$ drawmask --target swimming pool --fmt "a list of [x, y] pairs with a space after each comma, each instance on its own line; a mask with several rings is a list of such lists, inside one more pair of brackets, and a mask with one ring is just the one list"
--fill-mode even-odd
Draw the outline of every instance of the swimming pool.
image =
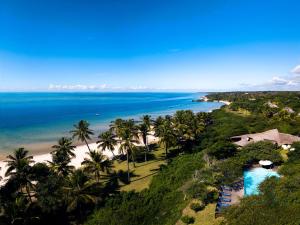
[[272, 176], [279, 177], [281, 176], [276, 172], [272, 170], [268, 169], [260, 168], [255, 168], [250, 170], [244, 171], [244, 195], [247, 196], [252, 195], [259, 194], [258, 186], [267, 178]]

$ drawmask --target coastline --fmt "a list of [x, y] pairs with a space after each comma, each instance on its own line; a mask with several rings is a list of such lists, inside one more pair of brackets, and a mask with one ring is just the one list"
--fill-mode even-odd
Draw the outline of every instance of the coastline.
[[[2, 122], [0, 128], [0, 160], [4, 159], [15, 149], [19, 147], [24, 147], [34, 154], [39, 154], [48, 153], [60, 137], [69, 136], [69, 132], [73, 127], [72, 125], [83, 119], [87, 121], [91, 124], [91, 129], [98, 134], [108, 129], [109, 123], [117, 118], [131, 118], [139, 120], [142, 115], [151, 115], [153, 119], [159, 116], [170, 115], [174, 114], [177, 110], [191, 110], [195, 112], [210, 112], [221, 107], [224, 103], [205, 103], [201, 104], [191, 101], [205, 95], [207, 93], [124, 93], [120, 94], [98, 93], [61, 93], [57, 94], [47, 93], [29, 93], [24, 95], [19, 95], [11, 94], [3, 96], [6, 100], [1, 112], [0, 119]], [[74, 142], [74, 146], [82, 143]], [[91, 143], [96, 141], [96, 139], [92, 139]], [[14, 107], [13, 111], [8, 107]]]
[[201, 102], [215, 102], [222, 103], [226, 105], [230, 105], [231, 103], [231, 102], [224, 100], [211, 100], [206, 96], [201, 97], [198, 101]]
[[[81, 162], [87, 157], [88, 149], [86, 145], [80, 144], [82, 145], [77, 145], [74, 150], [75, 156], [71, 161], [70, 165], [74, 166], [76, 169], [81, 167]], [[30, 151], [29, 154], [33, 156], [34, 163], [47, 163], [47, 161], [51, 161], [52, 158], [50, 153], [45, 153], [37, 154], [32, 155]], [[2, 178], [1, 182], [0, 180], [0, 185], [4, 184], [7, 179], [7, 177], [5, 177], [5, 173], [7, 169], [7, 166], [5, 161], [6, 157], [2, 158], [1, 156], [0, 165], [0, 175]], [[112, 159], [113, 155], [111, 151], [106, 149], [103, 152], [101, 149], [97, 147], [99, 145], [95, 142], [89, 144], [89, 147], [93, 150], [97, 150], [101, 151], [103, 155], [105, 155], [108, 159]], [[148, 143], [151, 144], [157, 143], [160, 140], [156, 137], [155, 137], [153, 133], [152, 134], [148, 136]], [[115, 155], [120, 155], [119, 150], [120, 144], [116, 144], [115, 147], [114, 151], [113, 151]], [[143, 142], [142, 141], [140, 137], [140, 143], [134, 145], [139, 146], [143, 146]], [[48, 151], [49, 152], [49, 148]]]

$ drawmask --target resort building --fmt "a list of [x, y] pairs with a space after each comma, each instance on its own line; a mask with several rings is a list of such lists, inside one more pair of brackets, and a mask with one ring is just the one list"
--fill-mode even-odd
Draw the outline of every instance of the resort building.
[[250, 134], [246, 134], [244, 135], [231, 137], [231, 140], [237, 145], [242, 147], [248, 144], [257, 142], [262, 141], [270, 141], [277, 144], [278, 146], [289, 147], [292, 143], [300, 141], [300, 137], [288, 134], [282, 133], [280, 133], [277, 129], [273, 129], [260, 133]]

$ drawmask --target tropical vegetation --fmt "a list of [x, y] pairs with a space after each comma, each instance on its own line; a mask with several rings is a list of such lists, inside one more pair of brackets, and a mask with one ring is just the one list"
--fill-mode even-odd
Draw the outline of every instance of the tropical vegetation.
[[[262, 159], [270, 159], [278, 168], [282, 178], [268, 178], [260, 187], [260, 194], [243, 198], [239, 205], [231, 206], [224, 212], [223, 219], [214, 220], [211, 216], [207, 224], [239, 224], [243, 225], [258, 224], [300, 224], [300, 181], [300, 143], [293, 143], [294, 150], [284, 154], [279, 146], [267, 141], [259, 142], [240, 148], [230, 141], [230, 137], [242, 134], [259, 132], [274, 128], [280, 131], [296, 135], [300, 134], [299, 102], [300, 94], [289, 92], [265, 92], [235, 93], [213, 93], [208, 95], [209, 100], [225, 100], [232, 103], [210, 113], [195, 113], [189, 110], [178, 111], [174, 115], [162, 116], [155, 118], [145, 115], [138, 121], [131, 119], [117, 119], [111, 122], [109, 130], [102, 132], [95, 137], [96, 131], [92, 130], [88, 122], [83, 120], [76, 124], [71, 132], [72, 137], [62, 137], [52, 148], [50, 162], [35, 163], [27, 150], [23, 148], [16, 149], [6, 160], [8, 167], [0, 189], [0, 224], [49, 224], [124, 225], [188, 224], [193, 223], [197, 225], [200, 221], [198, 214], [204, 215], [207, 209], [211, 210], [218, 197], [218, 187], [222, 184], [229, 184], [241, 178], [243, 170]], [[136, 169], [154, 164], [161, 160], [153, 174], [146, 175], [151, 177], [149, 184], [139, 191], [121, 189], [120, 184], [132, 187]], [[75, 143], [79, 142], [85, 143], [89, 151], [80, 168], [74, 168], [71, 162], [75, 155]], [[98, 144], [98, 149], [91, 149], [89, 143], [95, 140]], [[111, 151], [113, 158], [108, 160], [102, 151]], [[157, 137], [159, 143], [149, 143], [150, 135]], [[155, 153], [158, 149], [164, 153], [162, 158], [157, 158]], [[124, 164], [123, 171], [116, 168], [120, 164]], [[115, 152], [117, 144], [120, 152]]]

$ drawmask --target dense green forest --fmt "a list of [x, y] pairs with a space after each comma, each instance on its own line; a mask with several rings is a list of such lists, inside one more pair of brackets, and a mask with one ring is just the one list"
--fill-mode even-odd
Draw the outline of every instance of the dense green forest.
[[[197, 219], [184, 215], [183, 210], [189, 207], [196, 212], [205, 210], [218, 199], [218, 188], [223, 184], [230, 184], [241, 177], [244, 169], [263, 158], [274, 162], [283, 177], [267, 179], [260, 187], [260, 195], [243, 198], [240, 204], [227, 209], [222, 220], [206, 221], [206, 224], [239, 224], [243, 225], [262, 224], [300, 224], [300, 143], [294, 143], [295, 151], [283, 154], [281, 148], [269, 142], [259, 142], [239, 148], [230, 142], [230, 137], [242, 134], [259, 132], [275, 128], [287, 133], [300, 135], [300, 118], [298, 114], [300, 110], [299, 92], [255, 92], [247, 93], [238, 92], [234, 93], [213, 93], [208, 95], [209, 100], [227, 100], [232, 103], [210, 113], [194, 113], [190, 111], [178, 111], [172, 116], [159, 117], [154, 120], [146, 115], [139, 121], [117, 119], [111, 125], [111, 129], [99, 135], [99, 146], [111, 149], [118, 141], [125, 156], [115, 158], [114, 161], [128, 163], [127, 171], [114, 171], [113, 162], [105, 159], [99, 150], [90, 149], [89, 157], [82, 164], [82, 168], [76, 170], [69, 165], [74, 149], [72, 138], [87, 144], [90, 137], [94, 134], [85, 120], [75, 125], [71, 138], [61, 138], [53, 148], [51, 162], [32, 164], [32, 159], [27, 150], [19, 148], [7, 160], [10, 166], [7, 172], [7, 183], [0, 188], [1, 224], [76, 224], [99, 225], [148, 225], [164, 224], [168, 225], [193, 223], [198, 224]], [[129, 166], [138, 167], [140, 161], [155, 162], [155, 149], [161, 149], [164, 153], [164, 162], [152, 179], [149, 186], [141, 191], [124, 191], [119, 188], [120, 180], [126, 184], [130, 184], [135, 174], [130, 171]], [[155, 145], [149, 146], [146, 140], [151, 130], [161, 141]], [[143, 136], [144, 147], [138, 149], [135, 145], [138, 136]]]

